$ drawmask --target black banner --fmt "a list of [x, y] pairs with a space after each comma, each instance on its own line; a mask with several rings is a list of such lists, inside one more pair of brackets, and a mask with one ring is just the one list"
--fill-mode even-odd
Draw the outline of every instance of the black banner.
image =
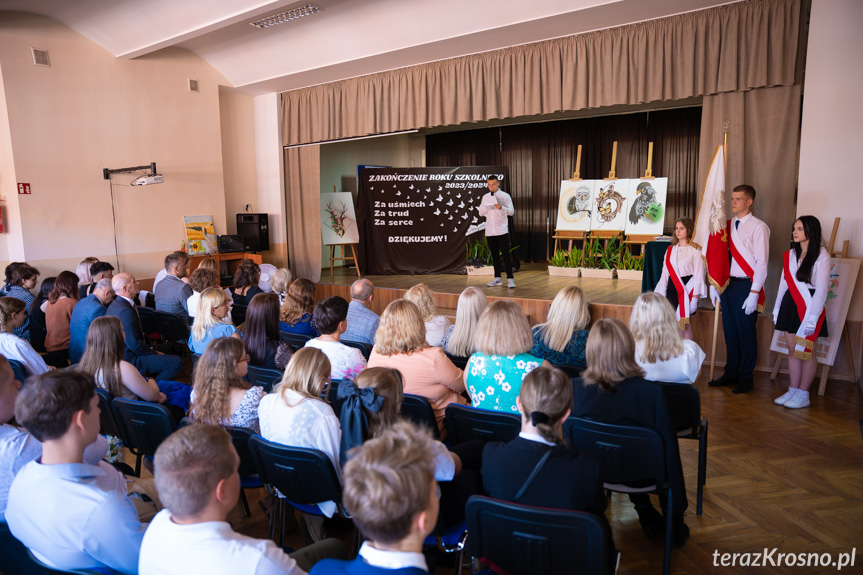
[[495, 174], [501, 182], [500, 190], [507, 191], [508, 169], [505, 165], [443, 168], [367, 168], [360, 171], [360, 206], [358, 217], [362, 229], [361, 242], [365, 262], [362, 268], [364, 272], [375, 275], [392, 274], [460, 273], [465, 267], [465, 251], [468, 237], [481, 238], [485, 228], [485, 218], [479, 216], [477, 209], [483, 195], [487, 193], [487, 177]]

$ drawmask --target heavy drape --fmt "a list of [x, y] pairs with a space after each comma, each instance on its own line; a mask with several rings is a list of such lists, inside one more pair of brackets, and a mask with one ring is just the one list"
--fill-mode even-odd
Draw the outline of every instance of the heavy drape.
[[288, 238], [288, 259], [290, 268], [295, 277], [303, 277], [316, 282], [320, 280], [321, 272], [321, 254], [322, 244], [320, 210], [320, 146], [306, 146], [298, 148], [284, 149], [284, 165], [286, 188], [286, 215]]

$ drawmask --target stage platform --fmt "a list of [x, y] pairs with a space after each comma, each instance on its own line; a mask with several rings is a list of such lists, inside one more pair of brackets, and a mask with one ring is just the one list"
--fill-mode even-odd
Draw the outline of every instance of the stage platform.
[[[436, 304], [443, 315], [454, 318], [459, 294], [467, 287], [473, 286], [482, 290], [491, 302], [500, 299], [511, 299], [520, 305], [527, 315], [531, 324], [544, 322], [551, 302], [560, 289], [568, 285], [574, 285], [581, 288], [591, 304], [592, 314], [594, 321], [600, 317], [617, 317], [627, 322], [630, 310], [641, 291], [641, 281], [562, 277], [547, 275], [547, 263], [524, 263], [515, 275], [516, 288], [496, 287], [492, 288], [485, 286], [492, 276], [445, 274], [421, 275], [363, 275], [375, 284], [375, 297], [370, 308], [379, 314], [390, 302], [403, 296], [404, 292], [416, 284], [425, 283], [435, 294]], [[357, 278], [355, 268], [336, 268], [331, 281], [329, 268], [324, 268], [322, 274], [317, 293], [318, 298], [339, 295], [350, 300], [349, 287]]]

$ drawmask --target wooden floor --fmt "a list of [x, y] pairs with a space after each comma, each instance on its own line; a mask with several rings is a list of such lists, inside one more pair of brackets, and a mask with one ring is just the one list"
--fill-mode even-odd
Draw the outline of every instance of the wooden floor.
[[[718, 567], [713, 565], [713, 554], [756, 552], [776, 547], [779, 553], [830, 553], [836, 560], [839, 553], [850, 553], [857, 547], [855, 568], [845, 567], [841, 573], [863, 573], [863, 440], [858, 422], [863, 412], [863, 402], [856, 384], [833, 384], [824, 398], [813, 394], [811, 407], [794, 411], [773, 405], [772, 400], [785, 391], [786, 382], [771, 383], [765, 374], [756, 374], [756, 391], [735, 397], [728, 388], [708, 389], [704, 372], [696, 384], [702, 395], [702, 415], [709, 420], [708, 464], [703, 516], [695, 516], [697, 440], [680, 440], [680, 448], [689, 501], [686, 519], [692, 534], [685, 547], [672, 552], [672, 572], [682, 574], [737, 574], [760, 573], [816, 574], [837, 572], [835, 567]], [[641, 531], [635, 512], [625, 496], [614, 494], [607, 511], [616, 544], [622, 555], [621, 575], [660, 574], [662, 567], [662, 541], [649, 541]], [[267, 537], [267, 519], [258, 505], [261, 489], [248, 492], [253, 516], [243, 519], [235, 509], [228, 518], [238, 531], [259, 538]], [[284, 543], [297, 549], [304, 544], [299, 530], [288, 535]], [[351, 533], [339, 536], [349, 544]], [[449, 569], [438, 568], [436, 573], [452, 573]]]

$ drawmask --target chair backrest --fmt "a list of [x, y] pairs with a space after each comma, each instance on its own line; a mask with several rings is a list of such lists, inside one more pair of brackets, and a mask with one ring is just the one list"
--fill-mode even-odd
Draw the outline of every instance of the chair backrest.
[[201, 357], [201, 354], [198, 354], [190, 351], [190, 355], [193, 371]]
[[560, 369], [562, 371], [571, 379], [576, 378], [581, 376], [581, 370], [569, 365], [565, 365], [551, 364], [556, 368]]
[[676, 432], [688, 431], [690, 436], [697, 437], [701, 426], [701, 414], [700, 393], [694, 385], [676, 383], [654, 382], [661, 387], [666, 402], [670, 418]]
[[501, 501], [481, 496], [471, 496], [466, 505], [466, 517], [469, 547], [472, 556], [486, 558], [505, 572], [522, 575], [557, 573], [578, 573], [584, 575], [607, 575], [606, 540], [608, 536], [605, 526], [598, 516], [587, 512], [538, 508]]
[[245, 322], [245, 318], [247, 313], [247, 306], [233, 304], [231, 308], [231, 315], [232, 321], [235, 326], [240, 326]]
[[176, 430], [170, 412], [165, 406], [155, 403], [114, 398], [112, 402], [112, 408], [123, 437], [132, 442], [132, 446], [136, 448], [144, 455], [153, 456], [160, 443]]
[[95, 390], [99, 398], [100, 418], [100, 433], [103, 435], [109, 435], [117, 437], [121, 437], [121, 430], [115, 418], [112, 408], [112, 397], [109, 392], [97, 387]]
[[667, 483], [666, 460], [663, 439], [657, 431], [646, 427], [619, 425], [598, 422], [578, 417], [570, 417], [564, 422], [563, 431], [573, 449], [587, 452], [593, 455], [599, 464], [601, 480], [607, 485], [627, 485], [643, 481], [650, 481], [659, 488]]
[[249, 441], [254, 434], [252, 430], [246, 428], [234, 427], [225, 428], [231, 436], [233, 445], [240, 459], [239, 476], [244, 477], [254, 475], [258, 473], [250, 450]]
[[156, 318], [156, 311], [150, 307], [138, 306], [136, 309], [141, 322], [142, 330], [145, 335], [152, 336], [160, 334], [159, 324]]
[[431, 430], [435, 438], [438, 439], [440, 435], [434, 411], [428, 399], [422, 396], [408, 394], [404, 394], [402, 403], [400, 409], [401, 416], [408, 420], [421, 426], [425, 426]]
[[13, 536], [6, 522], [0, 520], [0, 570], [5, 575], [29, 575], [33, 573], [41, 573], [41, 570], [33, 563], [28, 554], [27, 548]]
[[288, 332], [280, 331], [280, 341], [287, 343], [297, 350], [305, 346], [306, 342], [313, 338], [312, 336]]
[[373, 347], [365, 343], [347, 340], [340, 340], [340, 343], [349, 347], [352, 347], [360, 350], [364, 358], [368, 360]]
[[184, 343], [188, 340], [190, 332], [187, 323], [179, 316], [171, 313], [159, 311], [154, 312], [156, 318], [160, 334], [166, 341], [174, 343]]
[[23, 363], [13, 359], [9, 359], [8, 362], [13, 372], [14, 379], [22, 383], [23, 384], [27, 377], [27, 373], [24, 367]]
[[318, 450], [285, 446], [268, 441], [258, 435], [253, 435], [248, 442], [252, 459], [262, 481], [275, 487], [288, 499], [294, 503], [310, 505], [326, 501], [341, 502], [341, 485], [332, 463], [326, 455]]
[[275, 385], [280, 382], [284, 374], [280, 371], [254, 366], [249, 364], [246, 379], [254, 386], [262, 386], [267, 393], [270, 393]]
[[450, 355], [449, 353], [446, 353], [447, 358], [458, 368], [464, 370], [470, 357], [462, 357]]
[[453, 403], [447, 406], [445, 412], [445, 423], [449, 440], [453, 445], [476, 439], [484, 441], [508, 441], [516, 437], [521, 430], [521, 417], [516, 414], [490, 410], [478, 409]]
[[340, 379], [332, 379], [330, 382], [325, 391], [322, 398], [330, 405], [337, 417], [341, 415], [341, 408], [344, 400], [338, 398], [338, 388], [341, 381]]

